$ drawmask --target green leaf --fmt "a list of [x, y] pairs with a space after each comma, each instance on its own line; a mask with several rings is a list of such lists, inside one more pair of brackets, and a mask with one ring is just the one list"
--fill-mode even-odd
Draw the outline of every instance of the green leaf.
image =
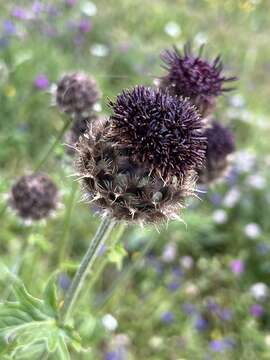
[[118, 269], [119, 270], [123, 269], [122, 268], [124, 258], [127, 254], [127, 253], [122, 243], [118, 243], [109, 251], [108, 256], [108, 260], [113, 263], [115, 263]]
[[49, 280], [46, 286], [43, 294], [44, 300], [44, 304], [48, 311], [48, 313], [50, 316], [57, 317], [58, 309], [57, 293], [57, 289], [56, 284], [55, 285], [57, 273], [54, 273], [49, 279]]

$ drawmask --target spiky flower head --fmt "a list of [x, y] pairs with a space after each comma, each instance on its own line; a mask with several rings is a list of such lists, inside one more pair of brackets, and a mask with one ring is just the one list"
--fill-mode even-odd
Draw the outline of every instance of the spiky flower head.
[[228, 82], [235, 81], [237, 77], [226, 77], [223, 73], [223, 65], [220, 56], [217, 56], [212, 62], [202, 57], [203, 46], [201, 48], [198, 55], [192, 53], [190, 44], [186, 44], [184, 47], [184, 52], [182, 53], [175, 47], [171, 50], [166, 50], [160, 55], [164, 63], [164, 67], [167, 72], [166, 75], [161, 78], [160, 87], [164, 89], [168, 89], [171, 94], [179, 96], [189, 97], [198, 108], [203, 116], [207, 115], [215, 108], [215, 98], [223, 93], [232, 89], [224, 86]]
[[76, 72], [70, 74], [64, 75], [58, 83], [56, 93], [56, 102], [60, 110], [70, 115], [78, 115], [86, 114], [87, 117], [92, 110], [94, 105], [101, 97], [101, 93], [96, 83], [95, 79], [81, 72]]
[[176, 218], [186, 196], [192, 194], [194, 187], [195, 167], [200, 166], [203, 160], [206, 146], [206, 139], [201, 135], [203, 124], [196, 110], [187, 100], [174, 97], [156, 90], [140, 86], [125, 92], [118, 96], [115, 103], [109, 103], [114, 112], [110, 118], [90, 124], [88, 131], [81, 136], [77, 145], [77, 154], [76, 167], [84, 188], [86, 198], [97, 212], [108, 215], [118, 220], [153, 223], [172, 218]]
[[235, 147], [235, 139], [233, 134], [230, 129], [216, 121], [212, 121], [209, 127], [205, 131], [205, 137], [206, 135], [208, 146], [207, 144], [206, 159], [205, 166], [199, 170], [199, 183], [208, 184], [220, 179], [225, 175], [229, 167], [230, 163], [230, 154], [234, 153]]
[[202, 119], [194, 106], [186, 99], [172, 96], [167, 93], [160, 90], [140, 86], [138, 86], [133, 89], [122, 92], [117, 98], [115, 102], [109, 102], [113, 112], [110, 118], [111, 129], [108, 135], [109, 140], [113, 142], [115, 147], [121, 150], [125, 149], [133, 160], [143, 163], [147, 163], [151, 172], [154, 172], [165, 179], [174, 176], [185, 176], [186, 172], [202, 165], [204, 158], [206, 146], [206, 140], [202, 133], [203, 125]]
[[40, 173], [36, 173], [34, 174], [22, 176], [13, 186], [11, 190], [10, 199], [11, 205], [16, 212], [18, 216], [25, 220], [30, 220], [35, 221], [47, 218], [51, 215], [53, 211], [57, 209], [59, 202], [59, 194], [56, 186], [52, 180], [47, 175]]

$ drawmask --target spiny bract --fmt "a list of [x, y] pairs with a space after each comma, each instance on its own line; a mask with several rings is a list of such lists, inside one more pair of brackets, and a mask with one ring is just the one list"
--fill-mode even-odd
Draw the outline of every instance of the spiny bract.
[[202, 46], [198, 55], [192, 53], [190, 44], [185, 44], [183, 54], [175, 47], [171, 50], [166, 50], [161, 54], [161, 58], [166, 65], [162, 66], [166, 69], [167, 73], [161, 78], [160, 85], [161, 89], [167, 89], [171, 94], [179, 96], [189, 97], [198, 108], [203, 116], [207, 115], [212, 111], [215, 106], [215, 98], [225, 92], [232, 89], [224, 87], [224, 83], [235, 81], [237, 77], [227, 77], [223, 75], [223, 66], [220, 56], [217, 56], [212, 62], [206, 59], [201, 57], [203, 48]]

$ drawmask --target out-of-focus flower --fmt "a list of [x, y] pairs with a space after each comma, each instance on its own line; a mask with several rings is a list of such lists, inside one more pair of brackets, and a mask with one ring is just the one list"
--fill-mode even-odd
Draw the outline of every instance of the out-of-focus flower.
[[208, 39], [208, 37], [206, 33], [205, 33], [200, 32], [195, 35], [194, 40], [195, 45], [199, 47], [207, 43]]
[[35, 78], [34, 83], [36, 88], [40, 90], [44, 90], [48, 89], [49, 85], [49, 81], [46, 75], [42, 74], [40, 74]]
[[81, 4], [80, 9], [83, 14], [84, 14], [88, 16], [92, 16], [96, 15], [97, 11], [97, 7], [96, 6], [93, 2], [89, 1], [85, 1]]
[[161, 258], [162, 258], [163, 262], [168, 263], [173, 262], [175, 260], [177, 253], [177, 248], [175, 243], [169, 243], [165, 245]]
[[269, 334], [265, 336], [265, 343], [269, 348], [270, 346], [270, 334]]
[[256, 162], [256, 156], [252, 153], [246, 150], [242, 150], [235, 153], [235, 161], [236, 167], [239, 172], [246, 173], [252, 170], [252, 169]]
[[12, 16], [18, 19], [22, 20], [26, 20], [28, 16], [27, 17], [27, 13], [26, 10], [21, 7], [17, 6], [16, 6], [12, 9], [11, 14]]
[[61, 273], [58, 278], [58, 283], [60, 287], [61, 288], [66, 291], [69, 287], [71, 282], [71, 279], [66, 275], [68, 274], [62, 273]]
[[197, 313], [197, 309], [195, 305], [191, 303], [185, 303], [182, 305], [182, 309], [184, 313], [188, 315], [192, 315], [196, 313]]
[[181, 27], [176, 23], [171, 21], [166, 24], [164, 28], [165, 33], [172, 37], [176, 38], [177, 37], [181, 35]]
[[181, 266], [184, 270], [190, 270], [192, 269], [194, 265], [194, 261], [192, 257], [187, 255], [188, 256], [185, 256], [181, 257], [179, 261]]
[[212, 217], [213, 215], [213, 218], [214, 222], [218, 224], [222, 224], [226, 223], [228, 219], [228, 215], [226, 211], [222, 209], [218, 209], [214, 211]]
[[78, 0], [66, 0], [66, 4], [67, 6], [72, 7], [76, 5]]
[[223, 204], [225, 207], [232, 208], [237, 204], [240, 199], [241, 195], [241, 194], [240, 190], [236, 187], [233, 187], [228, 191], [223, 200]]
[[257, 318], [261, 317], [263, 315], [264, 311], [263, 307], [259, 304], [253, 304], [250, 309], [250, 311], [251, 315]]
[[16, 27], [14, 23], [12, 22], [14, 21], [9, 20], [5, 20], [3, 24], [3, 29], [5, 34], [10, 35], [14, 35], [16, 32]]
[[185, 294], [192, 297], [198, 295], [199, 291], [199, 289], [195, 284], [191, 283], [187, 283], [184, 290]]
[[221, 339], [217, 339], [213, 340], [209, 343], [209, 347], [213, 352], [217, 352], [221, 353], [225, 352], [225, 351], [233, 348], [235, 344], [233, 340], [230, 338], [225, 338]]
[[169, 325], [170, 324], [174, 321], [175, 317], [173, 313], [169, 311], [165, 312], [161, 315], [161, 321], [165, 324]]
[[93, 44], [90, 49], [91, 54], [98, 57], [106, 57], [109, 53], [109, 49], [106, 45], [102, 44]]
[[203, 331], [207, 329], [209, 325], [207, 320], [202, 316], [200, 315], [198, 315], [195, 322], [195, 328], [199, 331]]
[[231, 95], [230, 101], [231, 105], [238, 108], [243, 107], [245, 105], [245, 101], [244, 97], [240, 94], [236, 94], [232, 96]]
[[252, 285], [250, 289], [250, 293], [253, 298], [258, 301], [263, 301], [268, 297], [269, 291], [269, 290], [268, 286], [264, 283], [260, 282], [261, 283], [256, 283], [253, 285]]
[[225, 309], [221, 309], [218, 311], [218, 315], [221, 320], [226, 321], [231, 321], [233, 316], [233, 314], [231, 310], [227, 308], [223, 308]]
[[175, 280], [174, 280], [170, 282], [167, 286], [169, 290], [173, 292], [179, 289], [180, 285], [179, 281]]
[[106, 329], [110, 331], [115, 331], [118, 326], [118, 323], [116, 319], [110, 314], [107, 314], [103, 316], [102, 321], [103, 324]]
[[268, 254], [270, 250], [270, 244], [269, 244], [266, 242], [259, 242], [257, 246], [256, 245], [256, 250], [258, 254], [263, 255]]
[[244, 232], [247, 237], [251, 239], [255, 239], [259, 237], [261, 235], [262, 231], [260, 227], [257, 223], [250, 223], [246, 225], [244, 229]]
[[149, 346], [154, 349], [160, 349], [162, 347], [164, 342], [162, 337], [156, 336], [154, 336], [149, 339]]
[[209, 199], [214, 206], [218, 206], [221, 205], [222, 201], [222, 196], [218, 193], [214, 193], [210, 195], [209, 198]]
[[261, 175], [259, 174], [252, 174], [246, 179], [246, 183], [250, 186], [256, 189], [263, 189], [265, 188], [267, 183], [265, 178]]
[[245, 263], [240, 259], [236, 259], [232, 261], [231, 260], [230, 267], [231, 271], [236, 275], [238, 275], [238, 276], [242, 274], [245, 270]]
[[89, 33], [91, 31], [92, 27], [92, 26], [91, 22], [87, 19], [82, 19], [81, 21], [80, 19], [79, 25], [79, 29], [81, 33]]

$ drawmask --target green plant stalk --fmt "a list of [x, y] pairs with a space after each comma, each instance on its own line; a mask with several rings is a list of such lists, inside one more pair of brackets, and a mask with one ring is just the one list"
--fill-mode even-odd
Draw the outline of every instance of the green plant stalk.
[[[109, 261], [108, 257], [107, 256], [103, 256], [101, 260], [98, 267], [93, 274], [92, 278], [91, 279], [87, 285], [86, 292], [85, 290], [85, 295], [88, 295], [98, 279], [99, 279], [101, 275]], [[126, 229], [126, 225], [122, 223], [118, 227], [116, 235], [114, 236], [110, 247], [113, 248], [121, 237]]]
[[113, 229], [114, 223], [109, 217], [105, 217], [102, 221], [94, 237], [91, 241], [89, 245], [88, 249], [83, 258], [75, 275], [67, 292], [65, 297], [64, 302], [61, 318], [62, 324], [66, 323], [75, 303], [82, 288], [85, 283], [86, 277], [93, 264], [102, 245], [104, 244], [109, 233]]
[[75, 203], [78, 186], [77, 182], [73, 181], [72, 183], [70, 195], [68, 201], [68, 203], [66, 207], [66, 213], [64, 219], [63, 230], [61, 238], [60, 238], [58, 246], [60, 250], [58, 254], [58, 264], [60, 265], [64, 258], [64, 257], [68, 255], [67, 252], [67, 243], [69, 232], [70, 226], [70, 222]]
[[55, 140], [51, 145], [45, 154], [42, 158], [34, 168], [34, 172], [36, 172], [40, 170], [43, 166], [55, 148], [59, 142], [62, 138], [64, 134], [70, 125], [71, 122], [70, 119], [67, 119], [64, 124], [62, 128], [59, 132]]

